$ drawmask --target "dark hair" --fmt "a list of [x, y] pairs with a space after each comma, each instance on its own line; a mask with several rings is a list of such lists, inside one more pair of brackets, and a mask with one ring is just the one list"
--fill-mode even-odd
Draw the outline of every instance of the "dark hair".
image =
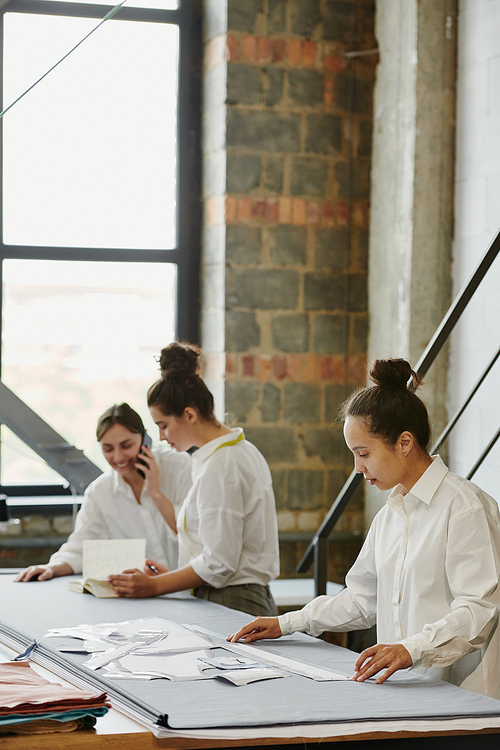
[[182, 416], [186, 407], [196, 408], [203, 420], [210, 421], [214, 420], [214, 401], [211, 393], [198, 373], [201, 355], [201, 351], [198, 347], [186, 343], [174, 342], [162, 349], [159, 361], [162, 376], [150, 388], [147, 395], [148, 407], [158, 407], [164, 415]]
[[143, 433], [145, 428], [140, 415], [125, 402], [120, 404], [115, 404], [109, 408], [99, 417], [96, 430], [97, 441], [100, 441], [107, 430], [111, 428], [114, 424], [119, 424], [125, 427], [133, 433]]
[[363, 388], [355, 392], [341, 407], [340, 416], [343, 421], [349, 416], [360, 418], [365, 422], [370, 433], [380, 436], [388, 445], [395, 445], [399, 436], [405, 431], [411, 432], [420, 447], [426, 452], [430, 441], [431, 429], [427, 409], [415, 392], [424, 382], [405, 359], [388, 359], [374, 361], [368, 374], [375, 385]]

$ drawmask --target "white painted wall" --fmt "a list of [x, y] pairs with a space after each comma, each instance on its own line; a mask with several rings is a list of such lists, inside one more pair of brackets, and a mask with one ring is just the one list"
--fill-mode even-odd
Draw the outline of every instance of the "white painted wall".
[[[467, 280], [500, 227], [500, 0], [461, 0], [459, 6], [456, 182], [455, 189], [455, 237], [453, 255], [453, 290], [454, 296]], [[489, 277], [481, 286], [452, 339], [450, 357], [450, 371], [448, 401], [449, 415], [453, 415], [500, 345], [500, 260], [498, 257]], [[481, 392], [474, 399], [449, 444], [450, 468], [458, 474], [467, 475], [482, 450], [488, 443], [500, 425], [500, 365], [497, 361]], [[474, 481], [500, 502], [500, 441], [474, 477]]]

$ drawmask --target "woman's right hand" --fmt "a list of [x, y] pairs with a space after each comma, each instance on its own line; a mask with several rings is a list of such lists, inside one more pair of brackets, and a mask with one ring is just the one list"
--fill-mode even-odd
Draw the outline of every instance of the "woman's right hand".
[[281, 637], [282, 633], [277, 617], [258, 617], [239, 630], [236, 634], [227, 636], [226, 640], [234, 643], [240, 640], [244, 640], [246, 644], [261, 639], [272, 639]]
[[26, 582], [36, 580], [41, 581], [48, 580], [54, 577], [54, 571], [52, 567], [48, 565], [33, 565], [18, 573], [14, 579], [14, 582]]
[[168, 568], [161, 564], [148, 558], [145, 562], [144, 572], [149, 576], [153, 576], [169, 572]]

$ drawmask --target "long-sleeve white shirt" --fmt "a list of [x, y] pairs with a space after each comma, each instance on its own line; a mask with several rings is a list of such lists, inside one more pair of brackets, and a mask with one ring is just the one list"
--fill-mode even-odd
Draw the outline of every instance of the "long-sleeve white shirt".
[[276, 510], [270, 470], [263, 456], [254, 445], [245, 440], [241, 428], [236, 428], [227, 434], [208, 442], [193, 454], [192, 486], [178, 515], [179, 567], [189, 564], [205, 583], [216, 588], [247, 583], [267, 584], [279, 574], [279, 557]]
[[451, 473], [438, 455], [409, 493], [400, 484], [393, 489], [385, 506], [376, 516], [358, 558], [346, 577], [346, 588], [336, 597], [318, 597], [301, 610], [279, 617], [283, 635], [299, 630], [316, 635], [327, 630], [339, 631], [368, 628], [376, 622], [378, 643], [401, 643], [410, 653], [414, 668], [473, 691], [500, 699], [500, 635], [498, 625], [500, 602], [500, 518], [497, 502], [475, 485]]
[[[143, 489], [138, 503], [131, 488], [115, 470], [110, 470], [99, 477], [87, 487], [81, 509], [77, 516], [74, 531], [58, 551], [51, 556], [48, 564], [68, 563], [76, 574], [82, 572], [82, 541], [88, 539], [105, 539], [146, 538], [146, 556], [170, 568], [177, 567], [178, 550], [176, 534], [172, 531], [148, 493]], [[191, 486], [191, 457], [186, 453], [178, 453], [172, 449], [155, 449], [153, 453], [160, 467], [159, 487], [161, 491], [172, 503], [177, 514], [180, 507]]]

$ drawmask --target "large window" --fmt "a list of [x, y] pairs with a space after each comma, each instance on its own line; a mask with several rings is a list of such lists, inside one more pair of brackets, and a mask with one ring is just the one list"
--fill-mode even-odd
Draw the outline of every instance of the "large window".
[[[198, 112], [199, 3], [170, 0], [130, 0], [111, 18], [89, 35], [111, 7], [94, 3], [13, 0], [2, 7], [3, 61], [3, 110], [17, 100], [0, 121], [2, 128], [1, 272], [2, 310], [1, 364], [3, 382], [61, 434], [104, 468], [94, 437], [96, 418], [111, 403], [127, 400], [147, 420], [145, 392], [158, 373], [154, 355], [174, 337], [197, 341], [199, 245]], [[62, 480], [8, 430], [2, 426], [1, 481], [3, 485], [54, 484]]]

